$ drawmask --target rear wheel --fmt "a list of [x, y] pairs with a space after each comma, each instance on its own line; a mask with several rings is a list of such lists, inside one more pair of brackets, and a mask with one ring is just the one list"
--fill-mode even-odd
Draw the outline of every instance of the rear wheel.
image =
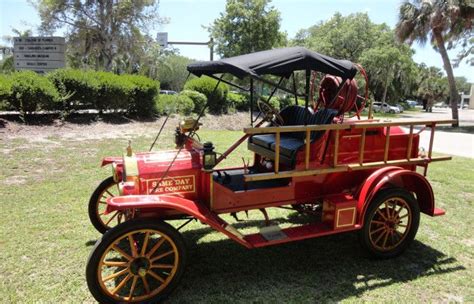
[[405, 190], [398, 188], [394, 188], [379, 191], [370, 203], [365, 215], [364, 226], [360, 231], [360, 239], [362, 247], [368, 251], [372, 256], [380, 258], [391, 258], [399, 255], [408, 247], [415, 237], [419, 226], [420, 212], [418, 204], [414, 196]]
[[183, 272], [186, 259], [184, 243], [181, 236], [176, 229], [166, 223], [149, 220], [133, 220], [122, 224], [108, 231], [95, 245], [87, 263], [86, 276], [89, 289], [96, 300], [101, 303], [156, 303], [163, 300], [177, 285]]
[[119, 191], [118, 184], [114, 181], [113, 177], [109, 177], [104, 180], [99, 185], [95, 190], [91, 196], [88, 207], [88, 212], [90, 220], [93, 225], [100, 233], [104, 233], [111, 228], [119, 224], [125, 220], [125, 216], [119, 211], [114, 211], [108, 214], [104, 214], [107, 206], [106, 200], [110, 197], [119, 196]]

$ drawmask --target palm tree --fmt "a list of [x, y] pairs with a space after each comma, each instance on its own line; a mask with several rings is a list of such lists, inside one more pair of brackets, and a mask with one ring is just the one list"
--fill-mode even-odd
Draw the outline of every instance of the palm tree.
[[[459, 96], [456, 87], [453, 71], [446, 48], [445, 43], [456, 40], [464, 33], [471, 30], [472, 24], [473, 9], [467, 4], [468, 0], [406, 0], [400, 5], [399, 20], [396, 27], [396, 35], [400, 41], [407, 41], [410, 43], [417, 40], [422, 45], [426, 43], [428, 39], [435, 45], [442, 58], [448, 80], [450, 93], [450, 101], [452, 112], [452, 118], [458, 120], [458, 102]], [[457, 127], [459, 123], [455, 123], [452, 127]]]

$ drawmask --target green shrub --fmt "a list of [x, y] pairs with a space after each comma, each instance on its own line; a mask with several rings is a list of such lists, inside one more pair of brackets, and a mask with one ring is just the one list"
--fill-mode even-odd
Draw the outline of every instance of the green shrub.
[[71, 69], [59, 69], [52, 72], [47, 75], [48, 79], [53, 83], [62, 96], [70, 96], [64, 102], [64, 106], [65, 110], [91, 109], [96, 107], [97, 102], [101, 85], [96, 76], [94, 71], [87, 71]]
[[227, 101], [230, 105], [230, 106], [239, 111], [246, 111], [250, 109], [250, 96], [247, 94], [243, 94], [231, 92], [230, 91], [227, 95]]
[[294, 96], [286, 95], [287, 96], [283, 96], [279, 97], [279, 103], [280, 109], [282, 109], [288, 106], [296, 104], [295, 103], [295, 101]]
[[127, 81], [132, 84], [133, 88], [131, 92], [130, 103], [128, 109], [129, 112], [137, 115], [143, 117], [148, 117], [153, 116], [157, 112], [155, 107], [155, 103], [154, 99], [159, 91], [159, 82], [144, 76], [134, 75], [124, 75], [120, 76], [122, 80]]
[[11, 85], [12, 85], [11, 81], [8, 77], [4, 75], [0, 75], [0, 111], [4, 111], [11, 110], [10, 105], [8, 102], [8, 98], [10, 97], [11, 93]]
[[214, 92], [214, 88], [217, 86], [217, 81], [209, 77], [203, 76], [201, 77], [192, 79], [187, 82], [184, 87], [185, 90], [192, 90], [197, 91], [205, 95], [208, 99], [209, 108], [209, 112], [216, 114], [227, 113], [229, 106], [226, 99], [228, 91], [228, 87], [226, 84], [220, 83], [218, 87]]
[[193, 112], [198, 113], [200, 113], [202, 109], [205, 105], [207, 102], [207, 96], [199, 92], [190, 90], [183, 90], [180, 94], [188, 97], [193, 101], [194, 105], [194, 107]]
[[131, 96], [134, 90], [134, 85], [129, 81], [123, 77], [114, 74], [109, 72], [96, 72], [95, 76], [100, 83], [100, 87], [96, 104], [96, 109], [101, 110], [110, 109], [108, 110], [127, 109], [132, 99]]
[[173, 95], [159, 94], [155, 99], [157, 112], [160, 114], [168, 114], [179, 113], [185, 115], [191, 114], [195, 106], [191, 98], [184, 95]]
[[37, 73], [30, 71], [23, 71], [19, 72], [11, 73], [11, 93], [8, 99], [8, 101], [12, 107], [22, 113], [31, 112], [39, 110], [52, 110], [61, 108], [60, 98], [58, 92], [55, 87], [46, 77], [38, 75]]

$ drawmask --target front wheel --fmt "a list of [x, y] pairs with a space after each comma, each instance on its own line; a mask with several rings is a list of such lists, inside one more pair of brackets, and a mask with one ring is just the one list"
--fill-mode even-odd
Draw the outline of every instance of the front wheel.
[[103, 234], [108, 230], [113, 227], [125, 220], [125, 216], [119, 211], [114, 211], [108, 214], [105, 214], [106, 207], [107, 205], [106, 200], [110, 197], [119, 196], [119, 190], [118, 183], [114, 181], [113, 177], [111, 176], [102, 181], [92, 194], [89, 201], [88, 210], [89, 218], [92, 224], [96, 229], [98, 231]]
[[186, 259], [185, 247], [181, 236], [176, 229], [166, 223], [149, 220], [132, 220], [115, 227], [104, 234], [94, 247], [87, 263], [86, 274], [87, 284], [91, 293], [99, 303], [156, 303], [163, 300], [177, 285], [183, 272]]
[[403, 252], [410, 244], [414, 239], [418, 229], [420, 217], [420, 212], [418, 204], [413, 195], [405, 190], [398, 188], [381, 190], [370, 203], [365, 215], [364, 224], [363, 228], [359, 231], [359, 237], [362, 247], [373, 256], [379, 258], [389, 258], [397, 256]]

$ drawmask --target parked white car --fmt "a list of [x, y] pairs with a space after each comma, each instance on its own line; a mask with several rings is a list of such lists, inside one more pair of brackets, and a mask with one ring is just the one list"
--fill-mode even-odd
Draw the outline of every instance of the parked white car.
[[376, 112], [389, 113], [398, 114], [400, 113], [400, 109], [398, 107], [394, 106], [392, 106], [386, 103], [382, 104], [382, 102], [374, 102], [373, 105], [373, 111]]

